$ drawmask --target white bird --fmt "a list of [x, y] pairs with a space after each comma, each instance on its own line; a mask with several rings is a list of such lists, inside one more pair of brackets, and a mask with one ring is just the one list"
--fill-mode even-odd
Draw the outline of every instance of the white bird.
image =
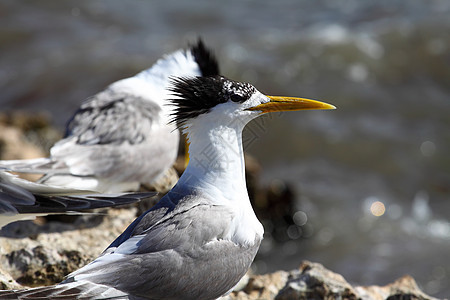
[[172, 76], [201, 76], [218, 75], [219, 71], [216, 59], [200, 40], [187, 50], [180, 50], [165, 56], [148, 69], [139, 73], [133, 77], [117, 81], [83, 103], [69, 121], [66, 128], [65, 137], [51, 147], [51, 157], [25, 160], [0, 161], [0, 166], [16, 172], [46, 174], [37, 182], [50, 185], [107, 193], [113, 193], [138, 190], [141, 183], [146, 184], [158, 180], [174, 163], [178, 152], [179, 132], [173, 124], [168, 124], [172, 108], [167, 104], [169, 79]]
[[175, 106], [173, 119], [188, 137], [190, 161], [176, 186], [151, 209], [139, 217], [106, 249], [102, 255], [86, 266], [72, 273], [61, 284], [22, 291], [5, 291], [0, 293], [0, 299], [32, 299], [39, 296], [48, 299], [66, 296], [73, 299], [215, 299], [229, 293], [248, 270], [257, 252], [263, 236], [263, 226], [258, 220], [251, 206], [246, 188], [242, 139], [242, 130], [249, 121], [266, 112], [311, 109], [331, 109], [335, 106], [316, 101], [298, 98], [265, 96], [249, 84], [234, 81], [218, 76], [213, 77], [181, 78], [174, 80], [171, 90], [176, 97], [172, 101]]
[[89, 191], [85, 191], [61, 187], [50, 186], [36, 183], [25, 180], [7, 172], [0, 172], [0, 229], [9, 223], [21, 220], [30, 220], [34, 219], [38, 216], [45, 216], [51, 214], [79, 214], [93, 209], [111, 207], [133, 203], [145, 198], [153, 197], [156, 193], [131, 193], [109, 194], [89, 194]]

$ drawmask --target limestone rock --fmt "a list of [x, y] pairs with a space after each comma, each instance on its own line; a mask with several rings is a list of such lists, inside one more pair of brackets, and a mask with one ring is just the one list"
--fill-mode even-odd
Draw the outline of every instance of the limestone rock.
[[418, 300], [437, 299], [427, 295], [420, 290], [415, 281], [411, 276], [405, 275], [392, 283], [382, 287], [378, 286], [356, 287], [356, 289], [361, 297], [364, 299], [370, 299], [379, 300], [383, 299], [394, 300], [401, 300], [405, 299], [412, 300]]
[[[18, 112], [8, 113], [0, 113], [0, 160], [28, 159], [46, 157], [49, 149], [61, 136], [59, 132], [54, 128], [50, 126], [49, 118], [42, 114], [27, 114]], [[20, 174], [20, 176], [29, 180], [36, 180], [42, 176], [38, 174]]]
[[12, 278], [10, 274], [1, 268], [0, 269], [0, 289], [3, 290], [15, 289], [19, 289], [24, 288], [19, 284]]
[[340, 275], [328, 270], [322, 264], [303, 261], [299, 269], [287, 272], [283, 271], [279, 271], [271, 274], [250, 276], [245, 287], [223, 298], [223, 300], [245, 300], [268, 299], [283, 300], [306, 299], [318, 299], [332, 300], [336, 299], [389, 300], [433, 300], [437, 299], [424, 294], [419, 288], [413, 278], [409, 276], [405, 276], [392, 283], [382, 287], [378, 286], [371, 286], [367, 287], [359, 286], [353, 287]]
[[151, 183], [145, 184], [141, 184], [141, 189], [147, 191], [147, 190], [151, 191], [155, 191], [161, 194], [165, 194], [173, 188], [178, 181], [179, 177], [175, 168], [171, 167], [163, 174], [153, 182]]
[[[30, 221], [23, 221], [7, 225], [0, 232], [0, 268], [13, 279], [24, 286], [35, 286], [55, 284], [63, 280], [64, 276], [85, 265], [95, 258], [134, 220], [138, 208], [132, 207], [125, 209], [109, 209], [106, 213], [96, 214], [88, 214], [78, 218], [72, 223], [64, 223], [53, 221], [40, 225]], [[10, 278], [1, 279], [0, 284], [5, 287], [12, 286], [9, 282]], [[73, 216], [68, 217], [72, 221]]]
[[335, 299], [341, 297], [345, 299], [357, 299], [358, 297], [350, 284], [346, 282], [344, 278], [340, 275], [332, 272], [323, 267], [321, 264], [316, 263], [304, 262], [299, 269], [290, 272], [288, 281], [275, 298], [275, 299], [280, 300], [298, 299], [302, 298], [311, 299]]
[[23, 159], [41, 157], [45, 157], [47, 152], [54, 143], [61, 138], [61, 134], [58, 130], [51, 126], [50, 118], [44, 113], [38, 113], [32, 114], [18, 111], [9, 113], [0, 113], [0, 159]]

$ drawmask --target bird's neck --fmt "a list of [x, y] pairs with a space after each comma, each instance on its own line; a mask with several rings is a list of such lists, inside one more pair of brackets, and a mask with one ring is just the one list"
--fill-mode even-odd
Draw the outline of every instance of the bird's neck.
[[198, 122], [190, 125], [188, 129], [188, 137], [190, 144], [189, 150], [190, 160], [188, 166], [176, 186], [171, 192], [179, 193], [185, 192], [200, 196], [195, 199], [200, 199], [203, 203], [227, 207], [227, 211], [234, 211], [234, 216], [227, 229], [227, 233], [223, 238], [240, 245], [253, 245], [261, 240], [263, 235], [263, 228], [256, 216], [251, 205], [248, 195], [245, 178], [245, 166], [242, 143], [242, 131], [246, 122], [234, 120], [223, 126], [217, 125], [217, 120], [212, 120], [208, 122]]
[[[205, 190], [215, 194], [220, 194], [225, 200], [230, 202], [239, 201], [246, 201], [248, 198], [245, 179], [245, 166], [242, 142], [242, 131], [245, 124], [237, 122], [223, 126], [214, 125], [214, 121], [207, 124], [191, 124], [188, 130], [189, 150], [190, 161], [184, 173], [180, 179], [180, 183], [193, 186], [198, 186]], [[247, 199], [236, 199], [236, 195]]]

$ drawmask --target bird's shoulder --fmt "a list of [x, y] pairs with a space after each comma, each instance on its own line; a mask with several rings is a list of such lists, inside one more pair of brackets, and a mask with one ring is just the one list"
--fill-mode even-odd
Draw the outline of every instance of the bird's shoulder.
[[177, 195], [172, 193], [162, 198], [158, 204], [135, 220], [109, 247], [110, 251], [118, 251], [124, 254], [149, 253], [175, 248], [180, 244], [189, 243], [198, 245], [202, 245], [212, 241], [223, 239], [228, 235], [229, 224], [233, 221], [234, 211], [224, 206], [220, 206], [209, 203], [203, 199], [201, 195], [191, 194], [181, 196], [176, 200]]

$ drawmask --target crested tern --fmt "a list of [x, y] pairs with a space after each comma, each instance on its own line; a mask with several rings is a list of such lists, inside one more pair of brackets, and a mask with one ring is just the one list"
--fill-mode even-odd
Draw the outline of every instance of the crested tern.
[[157, 193], [131, 193], [109, 194], [89, 194], [90, 192], [76, 189], [45, 185], [28, 181], [7, 172], [0, 172], [0, 229], [10, 223], [21, 220], [31, 220], [38, 216], [43, 216], [51, 214], [78, 214], [85, 211], [100, 208], [112, 207], [121, 205], [130, 204], [155, 195]]
[[174, 164], [178, 153], [179, 132], [174, 125], [168, 122], [172, 107], [167, 105], [169, 78], [173, 76], [207, 76], [220, 74], [217, 61], [211, 50], [200, 40], [186, 50], [179, 50], [160, 59], [150, 68], [139, 73], [133, 77], [120, 80], [110, 85], [104, 90], [84, 102], [71, 118], [66, 127], [65, 136], [52, 147], [50, 157], [25, 160], [0, 161], [0, 166], [16, 172], [46, 174], [37, 182], [45, 184], [106, 193], [116, 193], [126, 191], [137, 191], [140, 185], [155, 182]]
[[173, 95], [173, 122], [188, 136], [190, 161], [175, 187], [152, 208], [139, 217], [94, 261], [72, 273], [61, 284], [21, 291], [1, 291], [1, 299], [21, 299], [69, 297], [83, 299], [214, 299], [228, 294], [248, 270], [257, 252], [263, 236], [263, 227], [253, 211], [246, 188], [242, 139], [242, 130], [249, 121], [264, 113], [272, 112], [311, 109], [335, 109], [332, 105], [308, 99], [263, 95], [250, 84], [238, 82], [219, 76], [190, 78], [175, 78], [170, 89]]

